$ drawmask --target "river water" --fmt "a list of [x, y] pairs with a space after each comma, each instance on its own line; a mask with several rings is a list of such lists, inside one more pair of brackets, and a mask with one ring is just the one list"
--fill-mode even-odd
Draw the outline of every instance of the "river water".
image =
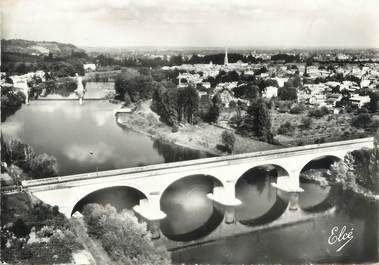
[[155, 141], [149, 137], [119, 126], [115, 120], [114, 110], [120, 106], [101, 100], [84, 101], [83, 105], [79, 105], [77, 100], [41, 100], [32, 101], [30, 105], [25, 105], [2, 124], [2, 132], [5, 138], [18, 138], [33, 147], [37, 153], [47, 153], [57, 158], [60, 175], [66, 175], [107, 170], [177, 161], [194, 159], [208, 156], [206, 153], [176, 146], [171, 144]]
[[[300, 211], [307, 213], [319, 213], [318, 217], [308, 221], [258, 232], [247, 232], [237, 236], [216, 239], [206, 243], [199, 243], [205, 238], [229, 229], [244, 230], [268, 225], [285, 214], [288, 204], [288, 198], [283, 197], [271, 186], [271, 182], [275, 182], [278, 171], [271, 168], [262, 168], [249, 171], [240, 178], [236, 185], [236, 196], [243, 203], [235, 209], [236, 222], [232, 224], [224, 224], [224, 209], [213, 203], [206, 196], [219, 182], [211, 177], [200, 175], [182, 179], [169, 186], [162, 195], [161, 208], [168, 216], [160, 222], [163, 237], [179, 243], [200, 242], [191, 247], [179, 248], [172, 252], [172, 259], [176, 263], [239, 264], [266, 263], [351, 262], [371, 262], [375, 257], [378, 244], [376, 235], [377, 227], [377, 205], [356, 198], [352, 195], [330, 187], [323, 187], [303, 179], [301, 185], [305, 191], [299, 197]], [[59, 174], [64, 175], [184, 160], [194, 159], [209, 156], [204, 153], [160, 142], [117, 125], [113, 110], [119, 107], [106, 101], [87, 101], [81, 106], [75, 101], [34, 101], [28, 106], [24, 106], [2, 125], [3, 136], [18, 138], [29, 144], [39, 153], [47, 153], [56, 157], [59, 165]], [[116, 187], [94, 193], [82, 199], [73, 211], [81, 211], [84, 205], [92, 202], [112, 204], [120, 210], [133, 207], [144, 195], [132, 188]], [[340, 231], [345, 225], [347, 230], [353, 229], [354, 238], [341, 250], [337, 252], [339, 245], [328, 243], [331, 231], [336, 225]], [[324, 211], [331, 210], [334, 206], [335, 213], [323, 215]], [[312, 168], [318, 168], [320, 163], [316, 163]]]

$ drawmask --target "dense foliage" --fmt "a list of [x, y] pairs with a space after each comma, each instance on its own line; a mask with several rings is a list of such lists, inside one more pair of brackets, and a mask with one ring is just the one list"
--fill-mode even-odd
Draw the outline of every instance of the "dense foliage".
[[289, 121], [286, 122], [280, 125], [280, 127], [279, 127], [277, 132], [279, 133], [277, 134], [287, 135], [291, 135], [295, 129], [295, 125], [294, 127]]
[[238, 131], [242, 134], [250, 136], [255, 136], [263, 140], [263, 141], [272, 142], [273, 136], [271, 132], [271, 119], [270, 115], [269, 110], [265, 101], [261, 98], [251, 102], [246, 114], [243, 118], [241, 123], [238, 129]]
[[329, 114], [329, 110], [326, 106], [322, 106], [324, 107], [316, 108], [309, 110], [308, 115], [311, 117], [320, 118], [328, 114]]
[[42, 56], [24, 55], [8, 53], [4, 53], [2, 65], [2, 71], [3, 71], [10, 75], [21, 75], [39, 70], [50, 72], [53, 77], [61, 77], [74, 76], [77, 72], [80, 76], [84, 74], [83, 64], [86, 60], [85, 59], [69, 56], [71, 57], [58, 57], [54, 58], [51, 56]]
[[154, 81], [150, 75], [141, 75], [130, 77], [129, 75], [121, 74], [116, 77], [115, 84], [115, 88], [118, 99], [123, 100], [127, 98], [131, 100], [131, 102], [138, 102], [139, 100], [143, 100], [150, 99], [154, 90], [158, 85], [158, 83]]
[[6, 118], [13, 114], [19, 109], [20, 109], [22, 105], [25, 101], [25, 95], [21, 92], [14, 92], [13, 88], [11, 87], [2, 87], [1, 90], [1, 120], [3, 123], [6, 119]]
[[233, 152], [236, 139], [234, 133], [230, 131], [224, 130], [221, 136], [222, 140], [222, 142], [226, 148], [229, 153], [231, 153]]
[[372, 149], [363, 149], [354, 151], [346, 155], [343, 161], [339, 161], [332, 165], [330, 175], [334, 180], [336, 182], [341, 184], [346, 189], [354, 190], [355, 191], [361, 189], [358, 187], [363, 187], [368, 190], [372, 192], [376, 192], [378, 188], [379, 168], [379, 151], [377, 142], [375, 142], [375, 147]]
[[157, 88], [154, 91], [152, 99], [152, 110], [159, 114], [162, 120], [163, 121], [172, 126], [173, 125], [182, 122], [187, 122], [192, 124], [197, 123], [199, 114], [199, 96], [196, 90], [193, 86], [189, 86], [184, 88], [178, 88], [173, 84], [169, 82], [164, 82]]
[[118, 261], [124, 264], [170, 264], [169, 254], [164, 248], [156, 247], [151, 240], [151, 235], [147, 230], [145, 223], [139, 223], [136, 217], [126, 210], [118, 213], [115, 208], [109, 205], [103, 206], [96, 204], [88, 204], [84, 209], [83, 213], [85, 222], [87, 223], [89, 235], [100, 240], [104, 249], [114, 261]]
[[55, 42], [41, 42], [22, 40], [1, 40], [2, 48], [2, 60], [1, 71], [11, 75], [20, 75], [41, 70], [48, 72], [54, 77], [59, 77], [74, 76], [76, 72], [81, 75], [84, 75], [83, 63], [87, 62], [89, 58], [88, 57], [84, 50], [78, 48], [71, 44], [66, 44]]
[[[4, 225], [1, 229], [1, 256], [2, 260], [12, 264], [19, 263], [25, 264], [24, 262], [31, 264], [46, 264], [69, 263], [72, 261], [72, 252], [83, 247], [77, 242], [76, 237], [70, 224], [63, 214], [59, 213], [58, 207], [53, 207], [40, 203], [35, 204], [31, 207], [22, 211], [19, 209], [10, 216], [10, 210], [7, 204], [7, 199], [4, 204], [2, 196], [1, 212], [9, 214], [3, 218], [2, 214], [2, 221]], [[19, 216], [16, 220], [15, 215]]]
[[278, 90], [278, 98], [282, 100], [296, 100], [297, 98], [297, 89], [299, 85], [291, 79], [286, 82], [285, 82], [283, 87]]
[[58, 173], [58, 167], [57, 162], [55, 157], [45, 154], [37, 154], [31, 146], [22, 142], [22, 141], [13, 139], [7, 142], [6, 143], [2, 137], [1, 140], [1, 160], [9, 165], [15, 165], [19, 167], [29, 176], [33, 178], [44, 178], [56, 176]]

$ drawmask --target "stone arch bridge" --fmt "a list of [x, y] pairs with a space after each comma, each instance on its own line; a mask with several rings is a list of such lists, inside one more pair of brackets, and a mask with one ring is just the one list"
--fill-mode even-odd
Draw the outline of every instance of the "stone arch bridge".
[[92, 193], [106, 188], [123, 186], [133, 188], [144, 194], [146, 198], [142, 200], [133, 209], [147, 220], [158, 220], [165, 217], [165, 213], [160, 210], [160, 200], [163, 193], [171, 184], [180, 179], [195, 175], [204, 175], [211, 176], [218, 180], [223, 185], [214, 188], [213, 193], [208, 194], [209, 198], [228, 207], [232, 207], [241, 203], [235, 196], [235, 186], [239, 178], [246, 172], [258, 166], [273, 165], [281, 169], [276, 183], [271, 183], [278, 189], [296, 196], [301, 190], [299, 183], [299, 177], [302, 170], [310, 161], [328, 156], [341, 159], [349, 152], [363, 148], [372, 148], [374, 139], [369, 137], [360, 139], [319, 144], [234, 155], [155, 165], [91, 173], [34, 180], [23, 181], [21, 188], [25, 191], [29, 192], [47, 204], [59, 206], [60, 211], [68, 217], [72, 215], [74, 208], [81, 199]]

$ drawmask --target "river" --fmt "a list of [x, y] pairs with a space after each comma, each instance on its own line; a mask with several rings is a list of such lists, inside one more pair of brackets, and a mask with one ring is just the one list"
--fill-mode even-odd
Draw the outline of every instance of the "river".
[[[302, 180], [301, 186], [305, 190], [299, 197], [300, 211], [307, 213], [322, 213], [334, 207], [335, 211], [331, 214], [318, 216], [310, 221], [269, 229], [258, 233], [251, 230], [271, 223], [283, 215], [288, 205], [288, 199], [280, 196], [270, 183], [276, 181], [277, 171], [272, 168], [261, 168], [249, 171], [240, 178], [236, 185], [236, 196], [243, 203], [235, 209], [236, 222], [232, 224], [224, 224], [224, 209], [216, 205], [205, 196], [220, 182], [211, 177], [201, 175], [184, 178], [170, 185], [162, 195], [161, 208], [168, 216], [160, 222], [162, 237], [184, 245], [188, 242], [200, 242], [191, 247], [179, 248], [171, 252], [174, 263], [240, 264], [265, 263], [353, 262], [369, 262], [375, 257], [378, 246], [377, 238], [373, 231], [377, 231], [377, 210], [376, 205], [329, 187], [321, 187], [314, 183]], [[102, 100], [86, 101], [81, 106], [75, 101], [32, 101], [31, 105], [25, 106], [1, 125], [4, 138], [19, 138], [30, 145], [39, 153], [47, 153], [56, 157], [59, 165], [59, 174], [65, 175], [169, 162], [207, 157], [208, 154], [157, 141], [117, 125], [113, 112], [118, 106]], [[110, 203], [119, 209], [132, 208], [144, 195], [135, 190], [123, 187], [109, 188], [83, 198], [75, 210], [81, 211], [84, 205], [91, 202]], [[327, 243], [334, 226], [339, 228], [354, 229], [354, 238], [338, 253], [336, 245]], [[201, 240], [233, 229], [244, 231], [251, 231], [235, 236], [217, 239], [202, 243]]]
[[162, 163], [200, 158], [210, 156], [205, 153], [167, 143], [155, 141], [149, 137], [119, 126], [116, 122], [114, 112], [119, 106], [104, 100], [87, 100], [80, 106], [76, 100], [33, 100], [30, 105], [23, 105], [21, 109], [7, 119], [2, 125], [2, 132], [5, 138], [18, 138], [33, 147], [37, 153], [46, 153], [53, 156], [57, 159], [60, 175], [66, 175], [115, 169]]

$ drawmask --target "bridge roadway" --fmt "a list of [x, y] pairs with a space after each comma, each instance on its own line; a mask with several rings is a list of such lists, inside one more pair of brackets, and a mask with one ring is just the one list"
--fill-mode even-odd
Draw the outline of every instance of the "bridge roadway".
[[217, 157], [131, 168], [98, 172], [92, 173], [24, 181], [22, 183], [22, 189], [33, 194], [38, 198], [46, 203], [59, 206], [60, 211], [69, 217], [73, 214], [73, 210], [79, 201], [92, 193], [106, 188], [123, 186], [135, 189], [144, 194], [146, 199], [141, 200], [140, 204], [135, 206], [134, 210], [148, 220], [158, 220], [167, 216], [160, 209], [160, 199], [165, 190], [176, 181], [189, 176], [202, 175], [213, 178], [219, 185], [215, 187], [213, 193], [208, 194], [208, 197], [218, 203], [230, 207], [237, 206], [240, 202], [235, 196], [235, 185], [240, 177], [254, 167], [269, 165], [278, 169], [278, 177], [276, 183], [272, 183], [275, 187], [292, 195], [295, 204], [298, 193], [302, 191], [299, 184], [299, 177], [302, 170], [310, 161], [328, 156], [338, 159], [343, 159], [348, 152], [363, 148], [373, 148], [373, 137], [359, 139], [287, 148], [242, 154]]

